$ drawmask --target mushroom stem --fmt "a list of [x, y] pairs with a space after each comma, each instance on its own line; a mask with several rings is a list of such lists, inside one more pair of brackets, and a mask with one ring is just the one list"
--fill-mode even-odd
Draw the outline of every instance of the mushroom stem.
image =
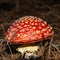
[[[28, 56], [28, 58], [32, 56], [37, 57], [38, 57], [39, 53], [38, 55], [39, 49], [41, 47], [37, 46], [25, 46], [23, 47], [22, 45], [20, 48], [19, 46], [16, 50], [22, 54], [20, 55], [24, 56], [25, 53], [25, 58], [27, 58]], [[36, 55], [36, 53], [37, 53], [37, 54]]]

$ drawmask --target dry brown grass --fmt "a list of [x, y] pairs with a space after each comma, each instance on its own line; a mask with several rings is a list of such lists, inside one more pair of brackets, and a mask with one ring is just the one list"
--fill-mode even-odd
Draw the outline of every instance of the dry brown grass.
[[[60, 60], [60, 53], [59, 44], [54, 42], [53, 41], [53, 37], [50, 42], [49, 44], [47, 41], [43, 47], [41, 44], [40, 49], [39, 51], [41, 52], [39, 52], [41, 57], [39, 57], [43, 60]], [[6, 48], [7, 43], [5, 41], [1, 41], [0, 44], [0, 60], [21, 60], [19, 59], [23, 60], [21, 58], [21, 54], [19, 53], [12, 53], [11, 47], [8, 45], [10, 47], [8, 47], [10, 51], [10, 53], [8, 54], [6, 49], [7, 47]], [[47, 48], [48, 43], [49, 45]], [[14, 47], [14, 46], [13, 45], [13, 47]], [[40, 60], [40, 59], [39, 58], [39, 60]]]

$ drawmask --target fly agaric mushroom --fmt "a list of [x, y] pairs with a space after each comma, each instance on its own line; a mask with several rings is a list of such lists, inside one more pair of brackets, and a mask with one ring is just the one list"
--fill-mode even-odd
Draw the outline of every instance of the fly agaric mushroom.
[[[33, 44], [37, 42], [42, 41], [50, 37], [54, 34], [54, 32], [52, 28], [49, 24], [46, 24], [48, 23], [44, 21], [40, 18], [39, 18], [32, 16], [25, 16], [17, 20], [13, 23], [12, 24], [8, 30], [5, 38], [6, 38], [6, 40], [10, 42], [12, 44], [25, 44], [23, 45], [31, 43]], [[35, 51], [38, 51], [39, 47], [40, 46], [35, 46], [31, 45], [29, 46], [21, 47], [17, 48], [18, 51], [22, 53], [22, 55], [28, 51], [29, 51], [29, 54], [30, 52], [35, 53]], [[33, 55], [35, 54], [31, 54], [29, 56]], [[27, 55], [28, 55], [28, 54], [27, 53]]]

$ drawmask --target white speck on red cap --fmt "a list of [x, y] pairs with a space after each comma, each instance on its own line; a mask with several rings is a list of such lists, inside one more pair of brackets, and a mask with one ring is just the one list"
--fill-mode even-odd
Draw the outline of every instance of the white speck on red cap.
[[41, 25], [40, 27], [37, 28], [42, 29]]
[[29, 25], [24, 25], [24, 27], [27, 27]]
[[39, 34], [40, 32], [40, 30], [37, 30], [36, 33]]
[[23, 21], [22, 23], [21, 21], [21, 25], [24, 25]]
[[44, 22], [43, 24], [42, 22], [42, 26], [45, 26]]
[[36, 29], [35, 25], [32, 29]]
[[31, 43], [41, 41], [45, 39], [46, 39], [54, 34], [54, 32], [52, 28], [49, 24], [46, 24], [48, 23], [44, 21], [40, 18], [39, 18], [32, 16], [25, 16], [21, 18], [20, 18], [16, 21], [14, 23], [13, 22], [11, 27], [10, 25], [10, 28], [8, 30], [5, 38], [9, 41], [11, 42], [9, 43], [18, 44]]
[[38, 23], [35, 23], [35, 25], [38, 25]]
[[24, 28], [22, 26], [18, 26], [19, 30], [20, 29]]
[[34, 21], [33, 23], [30, 24], [33, 25], [34, 25]]

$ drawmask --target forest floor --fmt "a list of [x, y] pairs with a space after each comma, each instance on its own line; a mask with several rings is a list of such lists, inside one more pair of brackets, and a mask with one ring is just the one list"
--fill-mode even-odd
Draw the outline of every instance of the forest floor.
[[[23, 16], [34, 16], [39, 17], [45, 20], [46, 21], [53, 27], [54, 31], [53, 42], [50, 44], [52, 45], [50, 49], [49, 47], [48, 51], [51, 52], [49, 53], [53, 55], [48, 55], [50, 57], [47, 59], [47, 53], [48, 52], [45, 52], [46, 56], [45, 57], [46, 59], [45, 60], [56, 60], [60, 60], [60, 2], [58, 0], [54, 1], [55, 0], [48, 0], [50, 1], [46, 0], [47, 1], [43, 0], [38, 0], [40, 1], [34, 0], [30, 0], [32, 1], [26, 0], [28, 1], [24, 0], [23, 1], [21, 0], [20, 1], [19, 0], [18, 0], [17, 2], [14, 6], [11, 10], [7, 10], [1, 9], [0, 12], [0, 60], [19, 60], [20, 56], [20, 54], [18, 53], [7, 53], [7, 42], [5, 40], [5, 35], [7, 30], [12, 23], [13, 22], [17, 19]], [[20, 2], [19, 3], [19, 5], [18, 3], [17, 5], [18, 1]], [[50, 50], [53, 48], [53, 51]], [[44, 60], [43, 57], [41, 60]], [[8, 49], [10, 52], [9, 48]], [[44, 57], [44, 55], [42, 56]]]

